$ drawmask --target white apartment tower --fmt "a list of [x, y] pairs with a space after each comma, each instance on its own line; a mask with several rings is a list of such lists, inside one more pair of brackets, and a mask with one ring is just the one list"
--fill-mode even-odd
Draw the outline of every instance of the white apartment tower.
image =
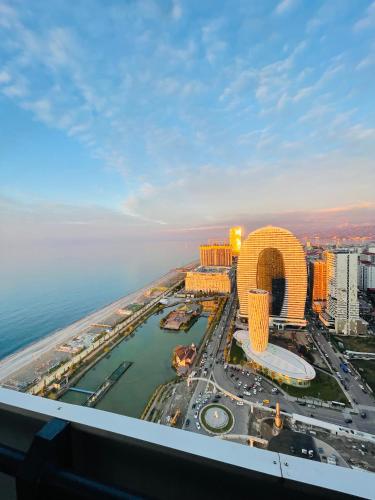
[[327, 312], [334, 321], [336, 333], [345, 335], [364, 333], [363, 329], [366, 329], [364, 321], [359, 318], [359, 307], [357, 289], [358, 265], [358, 255], [345, 250], [336, 250], [327, 252], [327, 292], [328, 296], [327, 303]]
[[360, 255], [360, 259], [358, 271], [358, 285], [360, 289], [366, 291], [371, 290], [375, 290], [375, 247], [370, 247]]

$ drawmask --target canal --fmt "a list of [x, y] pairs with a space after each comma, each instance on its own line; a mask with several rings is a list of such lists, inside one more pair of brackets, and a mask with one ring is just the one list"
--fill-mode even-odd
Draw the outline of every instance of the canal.
[[[200, 317], [188, 331], [172, 332], [160, 329], [159, 323], [163, 313], [153, 315], [144, 323], [138, 327], [133, 336], [122, 341], [79, 380], [76, 385], [87, 390], [94, 390], [124, 361], [131, 361], [133, 364], [97, 405], [96, 408], [133, 417], [139, 417], [153, 392], [158, 385], [167, 381], [174, 377], [177, 373], [171, 368], [172, 352], [174, 347], [180, 344], [185, 345], [193, 343], [198, 344], [203, 336], [207, 326], [207, 317]], [[87, 395], [69, 391], [62, 396], [61, 400], [68, 403], [81, 404], [87, 399]]]

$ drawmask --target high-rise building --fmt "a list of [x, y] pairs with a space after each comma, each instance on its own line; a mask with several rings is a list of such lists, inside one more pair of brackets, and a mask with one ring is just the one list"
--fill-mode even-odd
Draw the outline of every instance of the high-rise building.
[[326, 269], [327, 265], [325, 260], [317, 260], [313, 262], [313, 278], [312, 301], [325, 301], [327, 298], [327, 284]]
[[305, 256], [302, 245], [292, 233], [285, 229], [271, 226], [267, 226], [250, 233], [242, 245], [238, 261], [237, 276], [237, 286], [240, 305], [240, 315], [247, 318], [248, 304], [247, 294], [248, 290], [258, 288], [268, 291], [271, 295], [270, 314], [273, 318], [273, 323], [281, 328], [286, 325], [305, 326], [306, 322], [304, 318], [307, 287], [307, 272]]
[[314, 260], [310, 262], [310, 276], [309, 278], [311, 283], [310, 294], [311, 301], [313, 310], [317, 313], [321, 313], [324, 309], [326, 305], [327, 297], [327, 269], [326, 256], [324, 252], [323, 259], [319, 260]]
[[252, 368], [279, 382], [295, 386], [305, 387], [309, 385], [312, 379], [316, 376], [314, 368], [301, 357], [292, 352], [277, 345], [268, 342], [269, 338], [269, 304], [270, 294], [268, 291], [259, 289], [250, 289], [246, 295], [248, 306], [248, 325], [249, 331], [243, 330], [237, 330], [234, 334], [234, 338], [244, 352], [249, 363]]
[[200, 245], [200, 262], [201, 266], [219, 266], [230, 267], [232, 264], [232, 249], [230, 245], [226, 244], [214, 243], [215, 244]]
[[232, 249], [232, 252], [233, 256], [238, 256], [240, 252], [242, 240], [242, 229], [240, 226], [230, 227], [229, 237], [230, 245]]
[[267, 291], [258, 289], [253, 289], [248, 292], [248, 324], [251, 347], [254, 352], [262, 352], [266, 350], [268, 344], [269, 332], [269, 294]]
[[360, 255], [360, 260], [358, 270], [358, 285], [361, 290], [368, 291], [375, 291], [375, 247], [371, 247], [366, 250]]
[[327, 252], [326, 256], [327, 260], [327, 312], [334, 322], [334, 327], [337, 334], [354, 334], [365, 333], [366, 328], [366, 324], [359, 316], [359, 308], [357, 288], [358, 264], [358, 256], [347, 250], [333, 250]]

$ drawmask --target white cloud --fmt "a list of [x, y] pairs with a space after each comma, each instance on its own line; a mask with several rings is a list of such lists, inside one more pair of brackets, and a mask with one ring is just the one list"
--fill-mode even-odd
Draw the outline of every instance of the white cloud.
[[10, 82], [11, 78], [11, 77], [8, 71], [4, 70], [1, 70], [0, 73], [0, 84], [2, 84]]
[[364, 16], [355, 23], [353, 29], [358, 32], [375, 26], [375, 2], [372, 2], [370, 6], [367, 8], [366, 13]]
[[172, 8], [171, 15], [173, 19], [177, 21], [178, 20], [181, 18], [183, 13], [181, 5], [177, 0], [174, 0], [172, 3]]
[[294, 0], [282, 0], [276, 7], [275, 9], [275, 13], [278, 15], [284, 14], [286, 12], [291, 10], [296, 5], [296, 1]]

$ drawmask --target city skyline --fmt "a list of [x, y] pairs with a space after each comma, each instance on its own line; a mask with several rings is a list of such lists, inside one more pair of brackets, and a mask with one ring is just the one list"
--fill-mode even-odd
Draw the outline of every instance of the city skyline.
[[43, 2], [1, 2], [0, 103], [3, 117], [0, 202], [2, 232], [7, 239], [85, 239], [100, 235], [103, 239], [145, 231], [154, 238], [178, 237], [186, 240], [203, 230], [217, 232], [236, 223], [253, 228], [269, 223], [287, 227], [299, 236], [318, 232], [330, 235], [374, 235], [375, 204], [372, 186], [375, 182], [373, 163], [375, 130], [373, 112], [375, 3], [371, 2], [302, 2], [295, 0], [268, 1], [260, 4], [244, 2], [201, 5], [195, 2], [154, 2], [150, 0], [131, 4], [93, 2], [89, 22], [85, 4], [78, 1], [72, 10], [59, 2], [53, 10], [43, 8]]

